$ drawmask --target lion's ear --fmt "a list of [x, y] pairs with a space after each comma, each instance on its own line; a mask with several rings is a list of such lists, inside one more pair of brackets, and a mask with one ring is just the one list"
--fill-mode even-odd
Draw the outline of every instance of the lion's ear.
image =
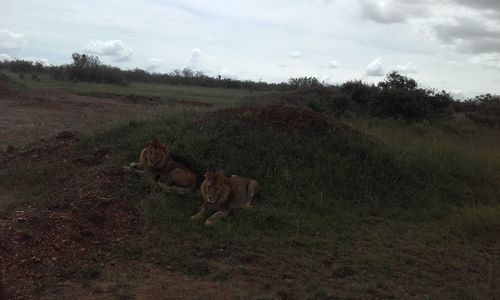
[[207, 169], [206, 173], [204, 174], [204, 178], [207, 180], [212, 180], [216, 179], [217, 175], [215, 171], [210, 169]]
[[155, 137], [152, 142], [152, 145], [157, 146], [161, 146], [161, 143], [157, 137]]

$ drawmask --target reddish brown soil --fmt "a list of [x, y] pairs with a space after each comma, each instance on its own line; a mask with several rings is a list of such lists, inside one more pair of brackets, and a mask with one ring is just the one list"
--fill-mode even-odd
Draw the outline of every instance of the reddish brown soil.
[[46, 89], [23, 91], [16, 91], [6, 87], [0, 80], [0, 111], [3, 115], [0, 119], [0, 146], [11, 145], [20, 146], [41, 138], [45, 138], [63, 130], [75, 130], [84, 132], [105, 124], [125, 120], [149, 118], [157, 112], [158, 108], [147, 104], [135, 103], [119, 98], [101, 98], [76, 95], [60, 89]]
[[308, 108], [290, 105], [264, 105], [266, 106], [244, 107], [227, 109], [214, 112], [210, 115], [228, 119], [238, 119], [253, 125], [261, 125], [273, 127], [277, 127], [291, 129], [328, 129], [331, 125], [331, 121], [327, 119], [322, 115]]
[[[144, 228], [135, 209], [131, 206], [120, 192], [120, 187], [127, 184], [129, 173], [118, 167], [106, 166], [105, 162], [115, 155], [112, 148], [96, 149], [92, 155], [78, 156], [73, 149], [78, 139], [78, 134], [66, 131], [25, 151], [17, 151], [10, 153], [0, 152], [0, 163], [3, 168], [13, 168], [27, 163], [34, 167], [41, 165], [59, 164], [58, 170], [65, 173], [65, 179], [54, 181], [54, 198], [59, 198], [56, 205], [25, 205], [20, 210], [0, 213], [0, 299], [103, 299], [133, 296], [141, 299], [232, 299], [237, 296], [252, 297], [263, 294], [263, 285], [235, 276], [232, 280], [221, 282], [208, 278], [192, 277], [168, 268], [162, 268], [155, 264], [158, 256], [131, 258], [123, 254], [126, 248], [141, 242]], [[96, 269], [100, 280], [91, 280]]]
[[96, 261], [102, 262], [113, 258], [115, 249], [119, 246], [138, 228], [136, 214], [121, 197], [116, 187], [123, 184], [126, 174], [121, 169], [96, 166], [92, 168], [83, 167], [81, 163], [68, 160], [68, 154], [76, 139], [74, 135], [66, 133], [29, 151], [19, 153], [1, 154], [0, 161], [4, 168], [12, 167], [21, 162], [26, 163], [62, 164], [62, 169], [69, 172], [67, 178], [62, 182], [54, 182], [60, 191], [62, 206], [50, 209], [30, 206], [18, 211], [0, 214], [0, 273], [5, 294], [10, 298], [37, 298], [38, 293], [42, 293], [46, 287], [57, 283], [61, 278], [78, 272]]
[[131, 94], [123, 97], [117, 96], [125, 101], [130, 103], [146, 105], [159, 105], [163, 103], [197, 107], [212, 107], [213, 104], [205, 102], [190, 100], [183, 100], [171, 99], [165, 100], [160, 97], [156, 96], [145, 96], [139, 95]]

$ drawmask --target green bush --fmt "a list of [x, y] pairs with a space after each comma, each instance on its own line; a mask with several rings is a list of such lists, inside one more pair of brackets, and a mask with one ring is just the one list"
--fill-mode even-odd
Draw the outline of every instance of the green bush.
[[290, 104], [308, 107], [317, 112], [335, 116], [343, 115], [347, 112], [357, 112], [360, 110], [360, 106], [352, 100], [352, 98], [347, 94], [342, 92], [339, 88], [332, 86], [318, 86], [316, 87], [306, 87], [291, 91], [285, 91], [268, 94], [261, 98], [261, 102], [269, 103]]
[[465, 112], [466, 115], [475, 122], [479, 124], [484, 124], [490, 127], [495, 128], [500, 128], [500, 96], [488, 94], [478, 96], [473, 99], [470, 99], [461, 104], [461, 111]]
[[73, 80], [78, 80], [103, 83], [126, 85], [130, 83], [128, 79], [125, 76], [123, 71], [116, 67], [102, 64], [97, 56], [75, 53], [72, 54], [73, 63], [67, 67], [68, 75], [68, 79]]
[[435, 90], [429, 89], [418, 88], [416, 81], [405, 76], [401, 75], [395, 71], [388, 74], [385, 81], [378, 83], [378, 89], [373, 95], [368, 104], [369, 110], [371, 115], [379, 117], [387, 117], [414, 121], [438, 118], [450, 113], [453, 101], [451, 95], [443, 91], [438, 93]]
[[366, 104], [371, 101], [372, 97], [377, 88], [373, 85], [366, 84], [359, 80], [355, 80], [353, 81], [347, 81], [341, 85], [341, 91], [351, 96], [352, 99], [357, 103], [362, 104]]

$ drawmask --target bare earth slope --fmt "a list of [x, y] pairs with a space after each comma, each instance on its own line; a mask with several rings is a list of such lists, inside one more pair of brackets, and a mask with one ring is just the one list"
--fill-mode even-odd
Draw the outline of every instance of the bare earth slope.
[[0, 90], [0, 111], [3, 115], [0, 119], [0, 144], [19, 146], [41, 138], [50, 136], [64, 130], [71, 130], [84, 131], [101, 126], [106, 123], [117, 121], [151, 117], [161, 106], [144, 105], [126, 101], [122, 98], [99, 98], [82, 96], [70, 93], [61, 89], [46, 89], [19, 91], [3, 86]]
[[[120, 187], [126, 184], [128, 173], [120, 168], [102, 164], [115, 154], [112, 149], [99, 149], [91, 156], [75, 157], [72, 150], [79, 138], [76, 133], [64, 132], [55, 137], [49, 139], [27, 151], [0, 154], [0, 163], [4, 169], [15, 168], [26, 163], [31, 166], [58, 165], [58, 171], [64, 175], [54, 183], [51, 203], [48, 207], [27, 205], [21, 210], [0, 212], [0, 299], [114, 299], [119, 297], [145, 299], [163, 299], [168, 295], [168, 299], [231, 299], [238, 296], [247, 296], [263, 294], [256, 285], [239, 280], [228, 281], [221, 283], [206, 279], [198, 278], [155, 266], [153, 258], [134, 257], [134, 243], [139, 241], [143, 228], [134, 208], [130, 206], [120, 193]], [[99, 281], [89, 281], [99, 276]]]

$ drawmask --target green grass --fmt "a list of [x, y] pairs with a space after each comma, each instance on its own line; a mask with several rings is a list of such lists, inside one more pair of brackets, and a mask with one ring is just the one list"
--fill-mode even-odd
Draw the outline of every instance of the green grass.
[[47, 75], [39, 74], [40, 81], [32, 80], [29, 74], [24, 75], [24, 78], [20, 78], [19, 74], [3, 71], [6, 74], [21, 84], [29, 88], [61, 88], [77, 94], [92, 96], [102, 94], [128, 95], [132, 94], [146, 96], [152, 96], [170, 99], [205, 102], [224, 106], [242, 103], [246, 97], [259, 95], [263, 93], [242, 89], [231, 89], [202, 87], [178, 85], [155, 84], [141, 83], [133, 83], [128, 86], [124, 86], [109, 84], [98, 84], [86, 82], [77, 82], [56, 80], [51, 78]]
[[[161, 190], [150, 180], [136, 175], [124, 190], [128, 198], [139, 207], [147, 224], [153, 229], [148, 237], [150, 243], [163, 246], [166, 263], [192, 275], [218, 274], [219, 270], [213, 261], [219, 259], [218, 249], [256, 253], [267, 258], [289, 256], [315, 260], [332, 252], [359, 257], [331, 271], [317, 265], [319, 272], [333, 272], [335, 280], [342, 280], [355, 270], [355, 276], [363, 282], [360, 293], [373, 293], [378, 297], [387, 297], [394, 294], [400, 273], [409, 267], [415, 272], [425, 264], [425, 257], [408, 257], [404, 245], [435, 257], [434, 248], [444, 252], [458, 247], [472, 236], [479, 236], [470, 247], [457, 254], [466, 256], [482, 249], [485, 244], [495, 245], [498, 241], [497, 221], [500, 217], [498, 209], [499, 182], [495, 180], [498, 169], [480, 154], [472, 155], [461, 147], [455, 146], [462, 136], [437, 143], [444, 129], [427, 125], [425, 134], [438, 136], [433, 142], [412, 125], [404, 126], [395, 122], [371, 120], [373, 132], [358, 124], [351, 129], [342, 127], [329, 131], [291, 130], [249, 125], [237, 120], [218, 121], [206, 116], [204, 112], [184, 112], [183, 114], [165, 116], [159, 119], [98, 132], [82, 144], [83, 149], [104, 143], [114, 144], [123, 155], [123, 163], [134, 160], [145, 143], [156, 135], [165, 141], [176, 158], [200, 174], [208, 167], [220, 167], [231, 173], [255, 178], [262, 185], [262, 193], [251, 210], [237, 212], [212, 228], [206, 228], [203, 223], [188, 220], [199, 208], [202, 197], [198, 194], [180, 195]], [[422, 289], [434, 275], [427, 269], [415, 285]], [[445, 260], [437, 267], [442, 271], [455, 261]], [[409, 144], [408, 134], [421, 141]], [[311, 276], [312, 270], [305, 270], [303, 276]], [[481, 141], [494, 147], [495, 141]], [[393, 257], [385, 256], [386, 251], [391, 251]], [[476, 212], [477, 204], [484, 208]]]
[[[153, 120], [128, 123], [111, 128], [104, 128], [84, 137], [76, 151], [86, 153], [101, 145], [112, 145], [117, 153], [110, 163], [118, 166], [136, 160], [145, 143], [157, 136], [167, 144], [175, 159], [187, 165], [200, 176], [209, 167], [223, 168], [230, 173], [252, 177], [260, 183], [262, 191], [252, 209], [239, 211], [210, 228], [189, 219], [201, 206], [200, 192], [182, 195], [162, 190], [151, 179], [132, 173], [126, 186], [120, 187], [125, 197], [140, 210], [148, 233], [135, 246], [127, 245], [122, 254], [132, 260], [147, 257], [150, 249], [161, 249], [160, 262], [192, 276], [205, 276], [218, 280], [231, 280], [233, 271], [240, 276], [269, 281], [275, 297], [326, 299], [340, 289], [345, 297], [376, 298], [488, 298], [497, 279], [492, 275], [499, 264], [500, 221], [500, 132], [480, 127], [459, 119], [429, 123], [409, 123], [369, 118], [351, 118], [338, 121], [348, 125], [328, 130], [311, 128], [297, 129], [260, 126], [233, 119], [221, 120], [207, 114], [209, 109], [182, 108], [164, 114]], [[132, 84], [137, 93], [166, 93], [176, 88], [179, 98], [198, 92], [208, 99], [217, 98], [218, 89], [145, 85], [144, 90]], [[43, 186], [43, 172], [32, 179], [22, 169], [10, 172], [7, 184], [21, 187]], [[224, 90], [227, 105], [237, 106], [247, 93]], [[88, 85], [88, 90], [107, 89], [107, 85]], [[244, 264], [249, 257], [257, 271]], [[110, 86], [124, 94], [127, 88]], [[84, 84], [76, 84], [79, 92], [85, 91]], [[289, 279], [292, 287], [285, 285]]]

